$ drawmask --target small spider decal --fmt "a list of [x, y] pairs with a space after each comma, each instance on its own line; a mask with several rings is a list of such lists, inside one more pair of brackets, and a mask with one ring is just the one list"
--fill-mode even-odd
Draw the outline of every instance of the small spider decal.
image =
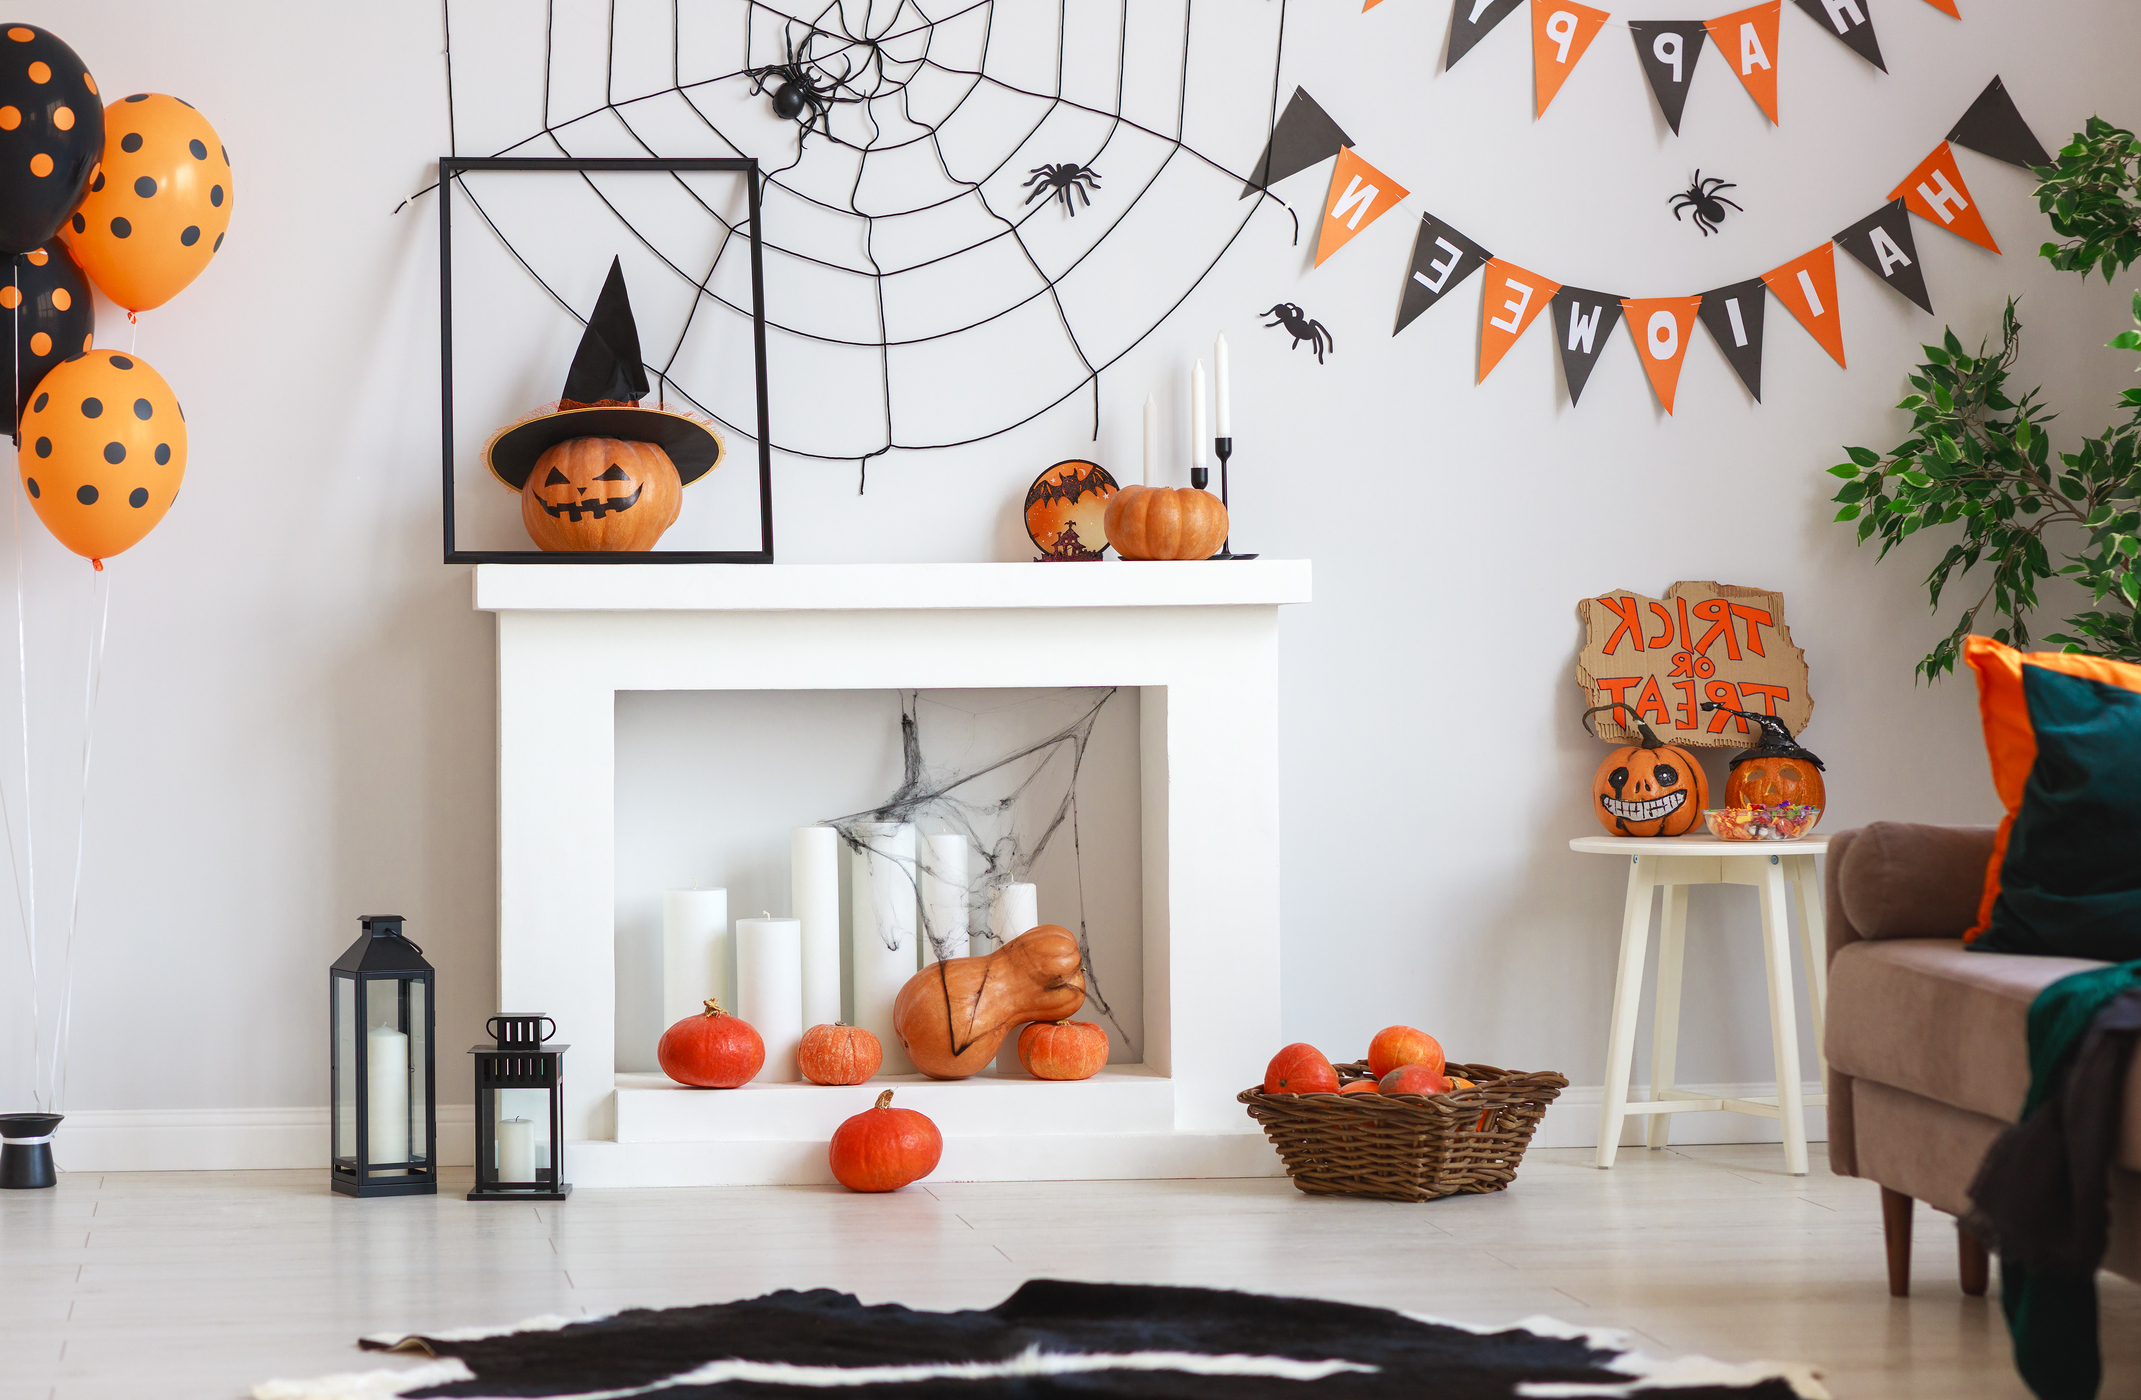
[[814, 129], [838, 145], [839, 141], [830, 130], [828, 118], [831, 105], [861, 103], [862, 97], [840, 95], [842, 87], [853, 76], [851, 67], [843, 56], [843, 71], [835, 77], [827, 70], [814, 70], [814, 64], [806, 57], [799, 59], [791, 43], [783, 35], [783, 63], [745, 70], [744, 75], [752, 80], [754, 94], [765, 94], [768, 82], [778, 80], [772, 92], [772, 107], [777, 117], [798, 122], [805, 134]]
[[1101, 178], [1090, 166], [1073, 163], [1061, 163], [1034, 168], [1024, 185], [1032, 190], [1024, 203], [1029, 204], [1036, 199], [1054, 195], [1060, 199], [1066, 211], [1074, 217], [1078, 210], [1070, 197], [1074, 190], [1089, 208], [1091, 202], [1088, 189], [1097, 189]]
[[1274, 316], [1275, 320], [1265, 323], [1265, 328], [1285, 327], [1293, 339], [1289, 348], [1297, 348], [1302, 342], [1311, 344], [1319, 364], [1323, 364], [1326, 351], [1334, 347], [1332, 335], [1320, 321], [1309, 319], [1299, 305], [1292, 303], [1281, 303], [1260, 314]]
[[1721, 195], [1720, 191], [1737, 187], [1717, 177], [1703, 178], [1697, 168], [1693, 182], [1687, 190], [1671, 198], [1668, 202], [1678, 222], [1684, 210], [1692, 208], [1694, 212], [1693, 222], [1706, 237], [1726, 218], [1726, 207], [1745, 213], [1743, 207]]

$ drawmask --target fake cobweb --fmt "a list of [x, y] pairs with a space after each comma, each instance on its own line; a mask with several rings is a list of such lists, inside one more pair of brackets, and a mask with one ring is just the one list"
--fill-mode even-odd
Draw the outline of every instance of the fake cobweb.
[[[1197, 287], [1261, 212], [1292, 212], [1266, 191], [1239, 198], [1274, 118], [1287, 0], [1248, 5], [1176, 0], [1028, 3], [845, 0], [794, 10], [756, 0], [553, 0], [539, 13], [515, 0], [446, 0], [449, 115], [454, 152], [571, 157], [755, 157], [766, 172], [762, 212], [773, 446], [795, 456], [862, 463], [891, 451], [961, 446], [1011, 431], [1084, 394], [1098, 435], [1102, 374], [1143, 340]], [[656, 389], [748, 438], [757, 431], [749, 368], [748, 214], [731, 177], [577, 174], [573, 198], [514, 203], [492, 171], [457, 175], [452, 196], [472, 208], [511, 259], [567, 314], [582, 322], [612, 244], [640, 258], [631, 289]], [[819, 100], [791, 120], [775, 115], [776, 97], [800, 78]], [[597, 240], [599, 256], [559, 235], [569, 227]], [[672, 182], [663, 199], [629, 186], [651, 178]]]

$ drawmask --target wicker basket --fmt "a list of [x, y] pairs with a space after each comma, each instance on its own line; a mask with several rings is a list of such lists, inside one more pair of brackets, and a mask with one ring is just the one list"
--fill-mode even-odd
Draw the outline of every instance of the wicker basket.
[[[1511, 1183], [1539, 1119], [1569, 1081], [1558, 1073], [1516, 1073], [1487, 1065], [1450, 1064], [1447, 1073], [1474, 1081], [1479, 1087], [1431, 1097], [1412, 1095], [1267, 1094], [1258, 1086], [1236, 1096], [1273, 1143], [1297, 1189], [1306, 1192], [1419, 1202], [1453, 1194], [1496, 1192]], [[1369, 1078], [1366, 1062], [1336, 1065], [1342, 1083]]]

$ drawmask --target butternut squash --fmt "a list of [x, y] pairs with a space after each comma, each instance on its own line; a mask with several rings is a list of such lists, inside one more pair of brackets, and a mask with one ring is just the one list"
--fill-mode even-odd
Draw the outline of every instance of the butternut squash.
[[917, 1069], [937, 1079], [966, 1079], [990, 1066], [1011, 1030], [1028, 1022], [1052, 1022], [1068, 1019], [1082, 1006], [1085, 996], [1081, 954], [1076, 938], [1062, 927], [1044, 924], [1021, 935], [989, 955], [943, 960], [924, 969], [906, 983], [894, 1003], [894, 1029]]

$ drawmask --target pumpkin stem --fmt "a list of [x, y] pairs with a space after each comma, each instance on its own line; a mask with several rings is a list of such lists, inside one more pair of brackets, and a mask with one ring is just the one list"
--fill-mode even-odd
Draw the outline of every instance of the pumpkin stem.
[[1640, 736], [1639, 747], [1648, 750], [1663, 748], [1664, 744], [1646, 722], [1623, 702], [1616, 701], [1586, 710], [1580, 718], [1587, 731], [1595, 738], [1600, 737], [1590, 722], [1590, 716], [1602, 711], [1618, 710], [1625, 712]]
[[1825, 771], [1825, 765], [1818, 757], [1799, 745], [1782, 719], [1772, 715], [1751, 712], [1723, 705], [1717, 702], [1705, 701], [1700, 708], [1705, 711], [1720, 710], [1754, 723], [1762, 735], [1756, 745], [1734, 757], [1727, 767], [1736, 769], [1739, 764], [1751, 758], [1770, 757], [1791, 757], [1810, 762], [1817, 770]]
[[703, 1001], [704, 1015], [708, 1018], [715, 1018], [726, 1014], [720, 1004], [717, 998], [708, 998]]
[[893, 1091], [887, 1090], [881, 1092], [877, 1099], [875, 1106], [878, 1109], [885, 1109], [890, 1107], [893, 1097]]

